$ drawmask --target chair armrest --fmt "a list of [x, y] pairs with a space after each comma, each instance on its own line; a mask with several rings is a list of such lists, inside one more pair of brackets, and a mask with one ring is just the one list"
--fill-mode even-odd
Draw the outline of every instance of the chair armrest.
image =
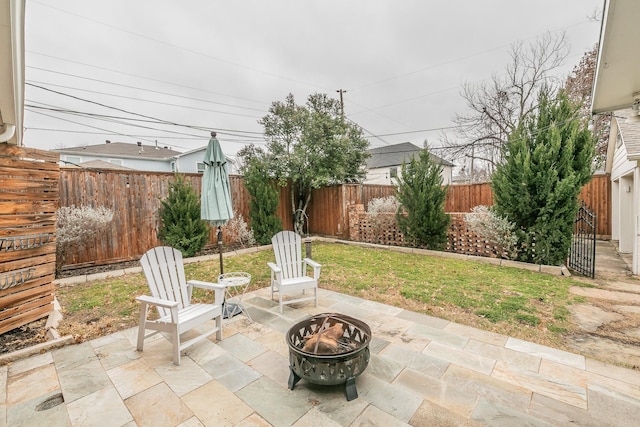
[[197, 280], [189, 280], [186, 284], [199, 288], [210, 290], [224, 290], [225, 286], [221, 284], [217, 283], [206, 282]]
[[267, 263], [271, 269], [273, 273], [281, 273], [281, 268], [274, 263], [270, 262]]
[[176, 301], [171, 301], [144, 295], [134, 298], [141, 303], [168, 308], [171, 308], [179, 306], [179, 303]]
[[187, 285], [203, 289], [215, 291], [214, 299], [214, 303], [218, 304], [222, 304], [224, 300], [225, 285], [217, 283], [206, 282], [197, 280], [187, 280]]
[[322, 265], [314, 261], [309, 258], [304, 258], [303, 261], [304, 262], [308, 265], [314, 268], [320, 268], [321, 266]]

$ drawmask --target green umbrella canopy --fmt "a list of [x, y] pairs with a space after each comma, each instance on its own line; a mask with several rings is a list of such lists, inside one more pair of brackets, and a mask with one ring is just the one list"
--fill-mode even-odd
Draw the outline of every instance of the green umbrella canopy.
[[233, 212], [232, 203], [226, 158], [214, 133], [212, 133], [212, 137], [209, 142], [204, 159], [205, 168], [202, 180], [201, 203], [201, 219], [207, 221], [214, 226], [220, 226], [224, 224], [233, 217]]

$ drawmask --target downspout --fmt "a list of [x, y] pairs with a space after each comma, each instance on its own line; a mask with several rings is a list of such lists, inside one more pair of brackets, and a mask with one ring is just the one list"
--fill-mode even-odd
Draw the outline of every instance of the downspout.
[[15, 132], [16, 126], [12, 124], [5, 123], [0, 128], [2, 131], [0, 134], [0, 143], [3, 143], [8, 141], [14, 136]]

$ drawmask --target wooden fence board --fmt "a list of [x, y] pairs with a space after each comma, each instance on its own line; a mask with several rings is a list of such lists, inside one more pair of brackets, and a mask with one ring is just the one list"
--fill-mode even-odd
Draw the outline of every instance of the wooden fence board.
[[0, 190], [0, 244], [0, 287], [5, 289], [0, 289], [0, 334], [45, 316], [52, 310], [54, 290], [53, 284], [55, 267], [55, 213], [59, 205], [59, 154], [55, 153], [0, 144], [0, 179], [2, 183]]

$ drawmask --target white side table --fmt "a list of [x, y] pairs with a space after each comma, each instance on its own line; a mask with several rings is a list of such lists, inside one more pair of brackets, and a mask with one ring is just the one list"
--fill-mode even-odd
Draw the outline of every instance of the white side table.
[[249, 314], [244, 308], [242, 304], [242, 300], [247, 290], [251, 280], [251, 274], [244, 272], [228, 272], [218, 276], [218, 283], [225, 286], [225, 299], [223, 311], [223, 318], [230, 318], [241, 312], [251, 321], [253, 321]]

